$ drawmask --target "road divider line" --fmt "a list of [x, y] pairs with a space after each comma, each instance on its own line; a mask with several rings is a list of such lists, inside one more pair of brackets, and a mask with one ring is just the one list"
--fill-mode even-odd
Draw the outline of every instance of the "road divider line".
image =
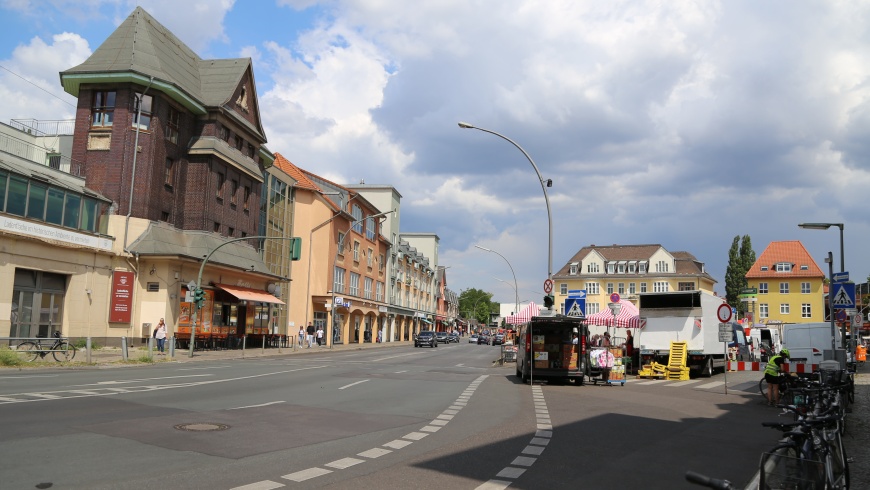
[[371, 380], [367, 379], [365, 380], [363, 380], [352, 383], [338, 388], [339, 390], [343, 390], [350, 387], [357, 385]]
[[282, 476], [282, 478], [296, 482], [300, 482], [308, 480], [317, 477], [332, 473], [332, 470], [328, 470], [321, 468], [317, 467], [313, 467], [308, 469]]
[[261, 404], [253, 405], [239, 407], [229, 408], [225, 410], [236, 410], [261, 407], [284, 403], [286, 402], [282, 401], [272, 401], [274, 402], [269, 402]]
[[254, 483], [237, 487], [232, 488], [231, 490], [273, 490], [279, 488], [285, 487], [285, 485], [283, 484], [267, 480], [262, 481]]

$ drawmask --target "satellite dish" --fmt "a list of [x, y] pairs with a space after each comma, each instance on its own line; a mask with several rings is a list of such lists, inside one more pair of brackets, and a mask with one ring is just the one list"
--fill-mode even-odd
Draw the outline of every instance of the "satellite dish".
[[268, 284], [267, 289], [267, 290], [269, 293], [274, 295], [277, 288], [277, 285], [275, 284]]

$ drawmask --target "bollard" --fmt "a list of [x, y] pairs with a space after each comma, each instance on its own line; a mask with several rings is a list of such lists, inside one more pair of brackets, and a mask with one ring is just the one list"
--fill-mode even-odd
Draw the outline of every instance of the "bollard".
[[148, 341], [148, 357], [153, 359], [154, 338], [149, 336]]
[[246, 346], [246, 339], [247, 335], [243, 335], [242, 340], [242, 356], [244, 359], [244, 355]]
[[91, 364], [91, 358], [92, 342], [91, 337], [87, 337], [86, 340], [86, 362], [87, 364]]
[[122, 360], [124, 361], [128, 361], [127, 342], [127, 338], [125, 337], [121, 337], [121, 344]]
[[169, 340], [170, 340], [169, 351], [169, 355], [170, 359], [174, 359], [175, 339], [173, 335]]
[[267, 336], [263, 335], [262, 340], [262, 351], [263, 355], [265, 353], [266, 337]]

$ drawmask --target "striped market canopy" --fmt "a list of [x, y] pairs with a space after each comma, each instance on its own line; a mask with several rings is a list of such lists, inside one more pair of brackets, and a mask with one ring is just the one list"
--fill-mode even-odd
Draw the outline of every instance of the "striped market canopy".
[[619, 313], [616, 317], [615, 323], [612, 312], [609, 308], [600, 312], [586, 317], [586, 323], [591, 325], [623, 327], [624, 328], [639, 328], [639, 312], [637, 308], [633, 303], [621, 299], [619, 302], [622, 306]]
[[527, 306], [522, 309], [518, 314], [509, 316], [505, 320], [506, 324], [516, 325], [523, 324], [529, 322], [532, 317], [540, 314], [540, 308], [534, 302], [530, 302]]

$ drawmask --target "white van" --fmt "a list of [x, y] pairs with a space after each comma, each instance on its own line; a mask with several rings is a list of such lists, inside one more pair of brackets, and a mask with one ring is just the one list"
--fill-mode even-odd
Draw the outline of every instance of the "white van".
[[[819, 364], [824, 360], [823, 355], [824, 351], [832, 349], [831, 328], [831, 323], [805, 323], [803, 324], [789, 324], [783, 325], [783, 348], [787, 348], [790, 353], [790, 362], [812, 364]], [[836, 329], [836, 348], [841, 349], [842, 345], [839, 329]]]
[[756, 361], [767, 362], [769, 357], [779, 352], [782, 347], [779, 330], [771, 328], [757, 328], [753, 327], [750, 332], [750, 336], [753, 347], [753, 355]]

